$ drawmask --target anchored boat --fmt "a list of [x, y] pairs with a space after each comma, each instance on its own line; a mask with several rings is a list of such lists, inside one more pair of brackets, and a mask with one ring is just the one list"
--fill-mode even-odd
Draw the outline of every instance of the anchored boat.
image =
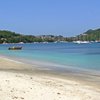
[[23, 47], [12, 46], [14, 47], [9, 47], [8, 50], [21, 50], [22, 48]]

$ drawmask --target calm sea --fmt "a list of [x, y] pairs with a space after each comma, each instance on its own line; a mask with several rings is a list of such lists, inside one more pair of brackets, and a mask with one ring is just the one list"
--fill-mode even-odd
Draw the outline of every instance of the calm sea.
[[[24, 59], [31, 63], [31, 64], [37, 61], [37, 63], [41, 62], [41, 67], [44, 63], [45, 66], [53, 67], [52, 65], [55, 65], [56, 67], [65, 68], [69, 67], [74, 68], [79, 68], [84, 69], [95, 70], [100, 71], [100, 43], [95, 43], [83, 44], [67, 43], [36, 43], [37, 44], [31, 43], [33, 44], [1, 44], [0, 47], [0, 53], [1, 55], [5, 55], [11, 57], [15, 57], [19, 59]], [[24, 49], [17, 51], [19, 50], [14, 51], [10, 50], [7, 48], [12, 46], [22, 46], [23, 48]], [[50, 63], [51, 65], [49, 65]]]

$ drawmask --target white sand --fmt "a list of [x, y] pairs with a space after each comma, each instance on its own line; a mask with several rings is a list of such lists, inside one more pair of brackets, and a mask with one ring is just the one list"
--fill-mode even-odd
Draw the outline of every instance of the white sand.
[[[0, 71], [0, 100], [100, 100], [100, 91], [99, 87], [98, 89], [91, 86], [85, 85], [81, 83], [75, 81], [63, 79], [55, 77], [50, 76], [46, 76], [42, 74], [36, 74], [30, 75], [26, 73], [21, 73], [6, 71], [2, 70], [4, 71]], [[16, 67], [20, 69], [24, 68], [22, 64], [16, 62], [10, 61], [9, 60], [0, 58], [0, 69], [5, 69], [12, 68], [16, 69]], [[6, 67], [3, 67], [4, 66]]]

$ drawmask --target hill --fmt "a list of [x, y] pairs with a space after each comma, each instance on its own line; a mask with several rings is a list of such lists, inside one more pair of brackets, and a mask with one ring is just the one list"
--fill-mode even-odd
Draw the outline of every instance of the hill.
[[75, 40], [88, 41], [100, 41], [100, 29], [97, 29], [93, 30], [91, 29], [85, 32], [85, 33], [78, 35], [75, 37], [72, 38]]
[[59, 36], [49, 35], [42, 35], [38, 36], [28, 35], [24, 35], [9, 31], [5, 30], [0, 30], [0, 43], [17, 43], [22, 42], [26, 43], [39, 42], [49, 42], [62, 41], [66, 41], [70, 42], [75, 41], [80, 41], [78, 40], [83, 41], [100, 41], [100, 29], [97, 29], [93, 30], [91, 29], [87, 31], [82, 34], [78, 35], [74, 37], [64, 37], [60, 35]]
[[32, 35], [24, 35], [9, 31], [4, 30], [0, 30], [0, 43], [17, 43], [22, 42], [26, 43], [39, 42], [49, 42], [60, 41], [64, 41], [64, 37], [60, 35], [61, 36], [47, 35], [34, 36]]

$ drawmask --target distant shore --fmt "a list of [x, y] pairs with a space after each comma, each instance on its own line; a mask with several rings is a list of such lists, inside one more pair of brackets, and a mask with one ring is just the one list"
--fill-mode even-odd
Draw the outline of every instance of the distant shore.
[[[72, 79], [65, 77], [63, 77], [63, 75], [56, 74], [52, 73], [52, 70], [49, 74], [49, 70], [42, 70], [38, 68], [34, 67], [34, 68], [27, 64], [22, 63], [17, 61], [11, 60], [7, 58], [4, 58], [0, 57], [0, 98], [3, 100], [15, 100], [13, 99], [22, 100], [34, 100], [32, 99], [39, 100], [60, 100], [96, 100], [100, 99], [100, 87], [95, 88], [97, 87], [87, 84], [85, 84], [79, 81], [76, 81]], [[98, 81], [100, 81], [99, 79]]]

